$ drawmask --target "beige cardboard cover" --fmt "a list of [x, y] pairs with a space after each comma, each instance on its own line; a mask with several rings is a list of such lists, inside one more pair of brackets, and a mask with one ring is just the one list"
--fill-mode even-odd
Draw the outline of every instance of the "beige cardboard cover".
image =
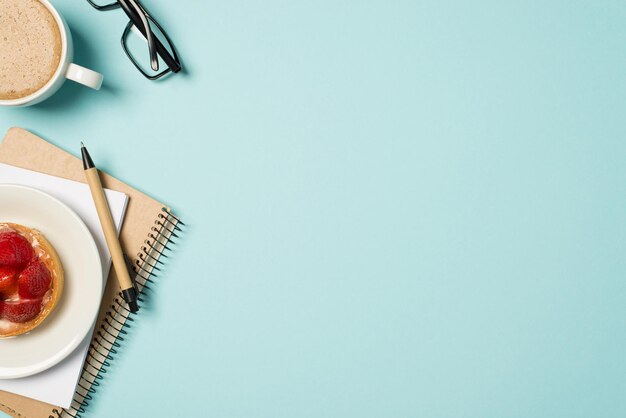
[[[11, 165], [81, 182], [85, 182], [82, 163], [79, 159], [27, 131], [20, 128], [10, 128], [0, 146], [0, 162]], [[134, 258], [143, 246], [144, 242], [162, 211], [164, 205], [120, 181], [102, 172], [101, 179], [104, 187], [122, 192], [129, 196], [127, 211], [120, 235], [120, 240], [125, 253]], [[61, 408], [48, 404], [6, 392], [0, 390], [0, 409], [13, 417], [42, 418], [48, 418], [52, 413], [53, 409], [61, 410]], [[120, 289], [113, 269], [111, 269], [98, 318], [98, 328], [107, 310], [111, 305]]]

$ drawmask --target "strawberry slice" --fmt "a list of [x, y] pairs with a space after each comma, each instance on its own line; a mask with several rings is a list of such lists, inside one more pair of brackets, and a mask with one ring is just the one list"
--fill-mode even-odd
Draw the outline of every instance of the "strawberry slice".
[[7, 294], [14, 293], [15, 289], [17, 270], [13, 268], [7, 267], [0, 267], [0, 294]]
[[0, 266], [22, 268], [34, 257], [34, 251], [27, 239], [18, 233], [10, 231], [12, 232], [5, 232], [0, 234]]
[[42, 308], [42, 299], [36, 299], [34, 300], [23, 300], [15, 302], [2, 302], [1, 305], [0, 310], [2, 317], [12, 322], [19, 323], [27, 322], [33, 319], [38, 315]]
[[20, 298], [29, 299], [33, 299], [40, 298], [47, 292], [50, 287], [51, 279], [51, 275], [44, 263], [37, 259], [29, 263], [25, 269], [20, 274], [18, 280], [18, 290]]

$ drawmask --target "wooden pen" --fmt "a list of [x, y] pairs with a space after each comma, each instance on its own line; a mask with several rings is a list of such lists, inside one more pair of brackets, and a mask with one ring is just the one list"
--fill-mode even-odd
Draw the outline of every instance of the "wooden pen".
[[83, 165], [87, 182], [89, 186], [111, 256], [113, 264], [121, 289], [123, 299], [128, 303], [130, 312], [137, 312], [139, 308], [137, 301], [137, 293], [130, 276], [112, 217], [100, 179], [98, 171], [84, 144], [81, 141], [81, 150]]

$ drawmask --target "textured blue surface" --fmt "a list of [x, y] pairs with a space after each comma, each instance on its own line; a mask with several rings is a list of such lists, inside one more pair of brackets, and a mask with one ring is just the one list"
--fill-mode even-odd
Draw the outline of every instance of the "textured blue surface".
[[626, 325], [625, 190], [626, 4], [622, 1], [274, 1], [144, 1], [176, 41], [188, 72], [159, 83], [146, 82], [125, 59], [118, 38], [126, 22], [122, 12], [97, 13], [82, 1], [56, 0], [76, 36], [76, 61], [105, 73], [104, 91], [96, 93], [69, 83], [52, 100], [31, 109], [0, 109], [0, 131], [19, 124], [76, 153], [82, 139], [103, 168], [171, 205], [190, 227], [124, 349], [119, 353], [86, 416], [321, 417], [626, 417]]

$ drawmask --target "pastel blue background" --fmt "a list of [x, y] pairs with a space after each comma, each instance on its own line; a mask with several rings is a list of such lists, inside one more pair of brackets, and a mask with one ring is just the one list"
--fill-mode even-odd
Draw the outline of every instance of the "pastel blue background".
[[76, 61], [104, 72], [107, 81], [99, 94], [69, 83], [46, 104], [26, 109], [0, 109], [0, 132], [18, 124], [75, 153], [83, 139], [102, 168], [170, 204], [190, 226], [126, 346], [117, 357], [86, 416], [321, 417], [624, 417], [626, 413], [626, 191], [624, 99], [626, 95], [626, 2], [614, 0], [470, 1], [144, 1], [178, 45], [187, 73], [155, 84], [144, 80], [125, 59], [118, 40], [126, 21], [122, 12], [97, 13], [82, 1], [56, 0], [76, 36]]

